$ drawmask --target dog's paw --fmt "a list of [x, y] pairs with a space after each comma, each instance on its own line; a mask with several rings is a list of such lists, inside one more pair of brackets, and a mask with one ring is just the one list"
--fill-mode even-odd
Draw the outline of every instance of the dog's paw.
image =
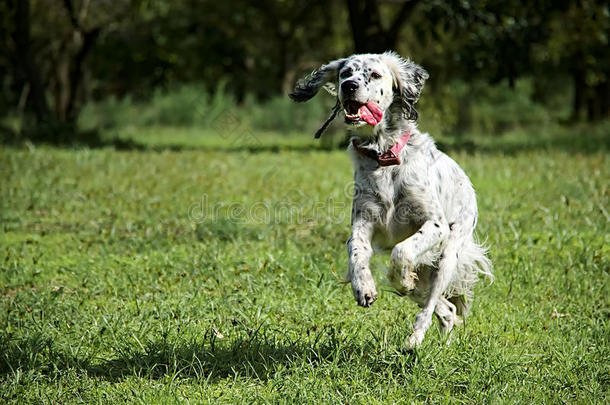
[[424, 333], [422, 333], [418, 331], [414, 331], [410, 336], [405, 343], [405, 348], [408, 350], [412, 350], [417, 348], [421, 346], [421, 344], [423, 341], [424, 337]]
[[377, 297], [377, 293], [374, 281], [372, 276], [368, 275], [359, 279], [352, 279], [352, 290], [356, 301], [360, 306], [365, 307], [370, 307]]

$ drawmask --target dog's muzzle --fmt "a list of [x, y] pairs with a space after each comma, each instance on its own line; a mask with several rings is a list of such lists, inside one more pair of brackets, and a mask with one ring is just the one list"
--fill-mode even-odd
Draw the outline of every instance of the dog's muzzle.
[[379, 105], [373, 102], [363, 103], [353, 100], [347, 100], [343, 102], [345, 118], [346, 123], [351, 124], [356, 124], [365, 122], [370, 125], [374, 126], [378, 124], [383, 117], [383, 112], [379, 106]]

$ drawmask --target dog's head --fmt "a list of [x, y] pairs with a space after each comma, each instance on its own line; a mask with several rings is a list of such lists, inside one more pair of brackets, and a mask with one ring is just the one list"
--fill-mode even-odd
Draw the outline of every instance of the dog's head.
[[323, 86], [333, 94], [337, 95], [338, 104], [330, 120], [338, 110], [343, 110], [346, 124], [353, 127], [360, 127], [368, 125], [375, 126], [383, 121], [402, 119], [414, 121], [419, 117], [414, 106], [418, 99], [428, 74], [423, 68], [393, 52], [388, 52], [381, 54], [364, 54], [336, 60], [324, 65], [307, 77], [299, 81], [290, 97], [297, 102], [309, 101]]

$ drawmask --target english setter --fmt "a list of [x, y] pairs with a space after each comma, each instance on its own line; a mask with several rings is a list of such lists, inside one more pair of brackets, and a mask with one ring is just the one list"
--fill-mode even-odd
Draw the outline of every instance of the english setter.
[[340, 110], [343, 114], [352, 138], [348, 149], [354, 164], [354, 190], [350, 237], [347, 243], [348, 259], [347, 279], [351, 286], [356, 301], [360, 306], [369, 307], [376, 299], [377, 291], [369, 266], [374, 247], [392, 249], [387, 279], [400, 295], [408, 296], [422, 307], [416, 319], [406, 346], [413, 347], [420, 345], [435, 313], [445, 334], [461, 321], [459, 316], [466, 316], [472, 299], [474, 285], [481, 274], [492, 278], [492, 267], [484, 248], [475, 241], [474, 234], [478, 213], [475, 193], [468, 177], [455, 161], [437, 149], [430, 136], [419, 131], [416, 125], [418, 114], [414, 107], [428, 74], [423, 68], [393, 52], [380, 54], [363, 54], [332, 61], [298, 82], [289, 97], [298, 102], [304, 102], [313, 97], [323, 86], [338, 98], [330, 117], [316, 134], [317, 138]]

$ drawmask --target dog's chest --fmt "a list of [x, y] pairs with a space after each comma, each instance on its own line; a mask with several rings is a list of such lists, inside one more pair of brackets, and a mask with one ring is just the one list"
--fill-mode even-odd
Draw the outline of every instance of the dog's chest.
[[375, 218], [375, 223], [373, 239], [376, 245], [383, 247], [391, 247], [410, 236], [418, 230], [422, 223], [422, 217], [421, 208], [416, 199], [410, 198], [410, 186], [397, 181], [397, 169], [369, 173], [367, 181], [370, 191], [371, 200], [365, 203], [369, 210], [368, 214]]

